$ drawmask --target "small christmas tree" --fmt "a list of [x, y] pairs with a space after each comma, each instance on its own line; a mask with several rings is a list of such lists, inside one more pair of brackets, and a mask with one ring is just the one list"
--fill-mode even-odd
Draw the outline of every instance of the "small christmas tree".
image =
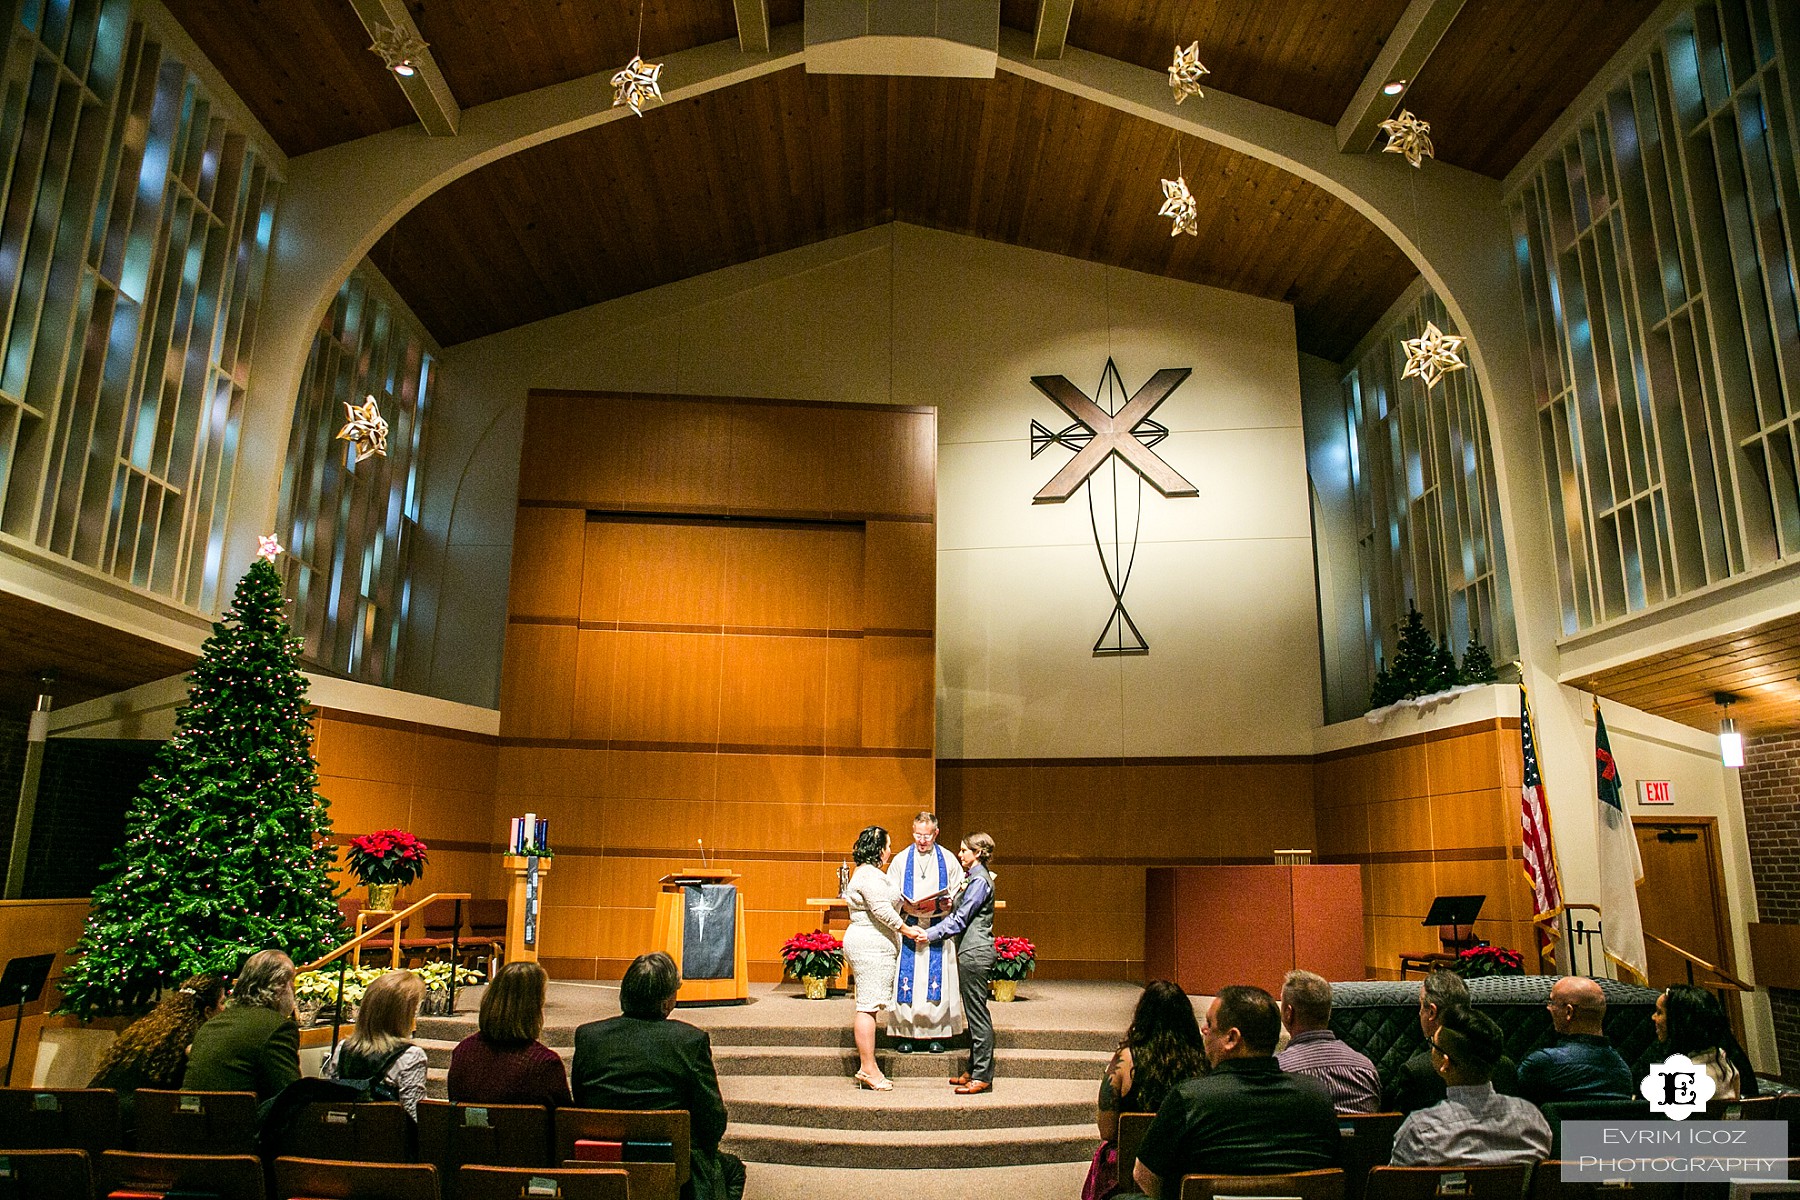
[[1481, 641], [1478, 635], [1472, 635], [1462, 660], [1461, 673], [1465, 682], [1473, 684], [1493, 683], [1498, 681], [1498, 674], [1488, 649]]
[[1447, 691], [1458, 686], [1462, 681], [1455, 656], [1447, 636], [1438, 644], [1434, 657], [1432, 686], [1427, 694]]
[[1399, 629], [1397, 648], [1391, 673], [1400, 698], [1411, 698], [1430, 694], [1436, 690], [1438, 645], [1417, 609], [1409, 601], [1408, 614]]
[[306, 681], [298, 666], [300, 639], [291, 635], [282, 613], [282, 581], [271, 560], [280, 550], [267, 538], [264, 551], [239, 583], [232, 605], [204, 645], [172, 738], [166, 742], [127, 814], [126, 842], [109, 866], [110, 879], [96, 891], [81, 939], [71, 952], [81, 956], [60, 981], [68, 1008], [84, 1016], [136, 1012], [154, 1003], [158, 991], [191, 974], [211, 970], [234, 971], [244, 956], [265, 948], [281, 948], [300, 961], [323, 953], [343, 931], [330, 873], [335, 857], [327, 801], [317, 795]]
[[1372, 686], [1369, 703], [1369, 709], [1381, 708], [1394, 703], [1402, 697], [1393, 677], [1382, 665], [1378, 656], [1377, 663], [1377, 672]]

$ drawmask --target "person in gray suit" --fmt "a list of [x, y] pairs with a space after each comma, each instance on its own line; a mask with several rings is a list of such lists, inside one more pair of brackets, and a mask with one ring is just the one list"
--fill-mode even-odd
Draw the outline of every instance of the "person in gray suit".
[[739, 1158], [718, 1149], [728, 1121], [706, 1032], [689, 1023], [670, 1019], [681, 983], [679, 968], [667, 953], [653, 952], [634, 959], [620, 984], [621, 1016], [585, 1024], [577, 1028], [571, 1078], [574, 1105], [587, 1108], [642, 1110], [684, 1110], [689, 1113], [691, 1136], [691, 1180], [683, 1189], [683, 1200], [741, 1200], [745, 1185], [745, 1166]]
[[958, 1094], [979, 1094], [992, 1090], [994, 1071], [994, 1036], [989, 1008], [988, 985], [995, 958], [993, 927], [995, 900], [992, 875], [989, 866], [994, 849], [994, 840], [986, 833], [972, 833], [962, 840], [958, 854], [966, 876], [952, 916], [925, 929], [906, 927], [904, 934], [927, 945], [959, 934], [957, 965], [960, 993], [971, 1044], [969, 1070], [949, 1081]]

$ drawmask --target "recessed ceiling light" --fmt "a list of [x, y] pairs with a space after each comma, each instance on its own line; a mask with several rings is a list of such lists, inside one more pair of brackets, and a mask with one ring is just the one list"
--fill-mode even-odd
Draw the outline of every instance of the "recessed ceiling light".
[[375, 42], [369, 47], [370, 51], [381, 57], [386, 67], [396, 75], [404, 78], [414, 76], [417, 71], [417, 61], [428, 48], [428, 44], [409, 30], [398, 25], [378, 28]]
[[1408, 82], [1406, 79], [1399, 79], [1388, 82], [1382, 89], [1384, 94], [1390, 96], [1397, 96], [1403, 92]]

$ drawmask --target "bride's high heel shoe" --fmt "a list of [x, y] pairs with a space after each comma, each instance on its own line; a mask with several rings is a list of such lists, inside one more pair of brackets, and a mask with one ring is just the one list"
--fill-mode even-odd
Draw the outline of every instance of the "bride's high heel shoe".
[[860, 1070], [854, 1074], [854, 1078], [859, 1087], [875, 1091], [893, 1091], [893, 1085], [888, 1079], [882, 1076], [871, 1076]]

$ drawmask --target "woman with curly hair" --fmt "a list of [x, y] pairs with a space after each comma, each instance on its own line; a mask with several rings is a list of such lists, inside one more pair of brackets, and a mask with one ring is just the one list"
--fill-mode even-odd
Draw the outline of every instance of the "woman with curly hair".
[[1207, 1065], [1199, 1027], [1190, 998], [1173, 982], [1158, 980], [1149, 984], [1140, 996], [1130, 1025], [1101, 1082], [1097, 1106], [1097, 1124], [1102, 1140], [1096, 1152], [1082, 1194], [1083, 1200], [1105, 1200], [1119, 1191], [1117, 1132], [1121, 1112], [1156, 1112], [1167, 1095], [1181, 1082], [1205, 1073]]
[[854, 971], [855, 1013], [853, 1020], [853, 1037], [860, 1065], [853, 1078], [860, 1087], [878, 1091], [892, 1091], [892, 1085], [881, 1070], [875, 1057], [876, 1013], [893, 1005], [902, 921], [898, 910], [900, 891], [883, 872], [893, 854], [889, 836], [883, 827], [871, 826], [860, 832], [852, 852], [856, 867], [843, 894], [849, 910], [849, 923], [843, 940], [844, 952]]
[[132, 1128], [133, 1101], [137, 1088], [174, 1089], [181, 1087], [189, 1050], [199, 1027], [223, 1008], [226, 980], [222, 975], [206, 974], [191, 977], [165, 996], [154, 1010], [128, 1027], [110, 1047], [88, 1087], [115, 1089], [119, 1094], [123, 1127]]
[[1714, 1100], [1721, 1101], [1753, 1098], [1759, 1094], [1759, 1085], [1747, 1055], [1735, 1037], [1719, 1000], [1712, 992], [1692, 984], [1671, 985], [1658, 997], [1652, 1019], [1659, 1043], [1655, 1053], [1662, 1058], [1674, 1053], [1684, 1054], [1712, 1077], [1715, 1085]]

